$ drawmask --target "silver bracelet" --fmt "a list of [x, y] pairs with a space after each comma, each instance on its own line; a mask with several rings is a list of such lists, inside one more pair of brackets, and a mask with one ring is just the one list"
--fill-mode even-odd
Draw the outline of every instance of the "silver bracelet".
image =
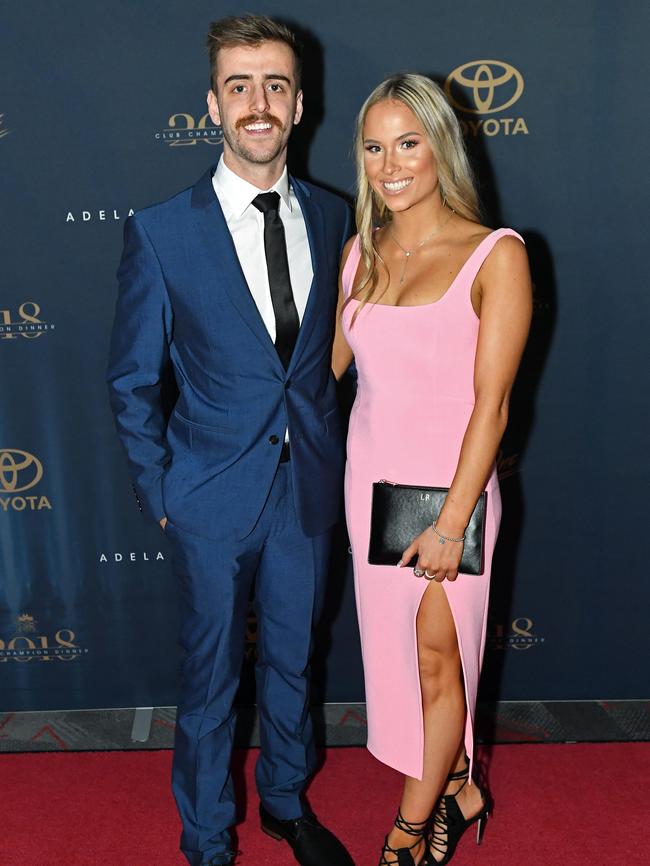
[[451, 542], [461, 543], [465, 541], [465, 534], [461, 537], [452, 537], [444, 535], [439, 532], [436, 527], [436, 520], [432, 524], [432, 528], [434, 532], [439, 538], [439, 543], [443, 544], [448, 541]]

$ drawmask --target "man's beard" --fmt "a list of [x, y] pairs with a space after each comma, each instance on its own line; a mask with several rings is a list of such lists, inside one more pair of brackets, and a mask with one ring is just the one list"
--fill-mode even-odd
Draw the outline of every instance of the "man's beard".
[[[265, 164], [274, 161], [283, 149], [286, 143], [284, 134], [285, 128], [279, 119], [268, 113], [260, 115], [250, 115], [237, 121], [233, 130], [222, 127], [223, 137], [233, 152], [247, 161], [258, 164]], [[282, 133], [279, 138], [268, 142], [268, 151], [249, 149], [246, 144], [237, 135], [238, 131], [246, 125], [256, 123], [270, 123]]]

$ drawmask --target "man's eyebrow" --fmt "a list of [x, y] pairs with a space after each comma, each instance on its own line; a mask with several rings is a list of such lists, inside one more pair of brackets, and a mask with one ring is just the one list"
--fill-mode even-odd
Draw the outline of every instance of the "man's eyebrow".
[[[271, 74], [264, 74], [264, 80], [280, 80], [286, 82], [287, 84], [291, 84], [290, 78], [283, 74], [277, 73]], [[233, 74], [225, 80], [224, 84], [227, 84], [233, 81], [245, 80], [246, 81], [251, 80], [253, 76], [249, 74]]]

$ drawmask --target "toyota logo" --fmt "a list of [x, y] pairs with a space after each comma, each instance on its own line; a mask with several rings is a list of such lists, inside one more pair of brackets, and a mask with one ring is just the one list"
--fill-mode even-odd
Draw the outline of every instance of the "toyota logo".
[[[520, 97], [524, 89], [524, 80], [520, 72], [513, 66], [502, 61], [492, 60], [479, 60], [466, 63], [453, 70], [445, 81], [444, 90], [452, 105], [465, 113], [482, 114], [489, 114], [501, 111], [513, 105]], [[465, 103], [458, 98], [465, 95]]]
[[16, 449], [0, 449], [0, 488], [5, 492], [13, 494], [27, 490], [35, 486], [41, 479], [43, 475], [43, 468], [41, 462], [33, 455], [25, 451]]

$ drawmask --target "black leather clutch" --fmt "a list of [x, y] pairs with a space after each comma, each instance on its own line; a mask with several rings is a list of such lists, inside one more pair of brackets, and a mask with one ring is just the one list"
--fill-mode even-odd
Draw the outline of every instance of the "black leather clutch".
[[[394, 483], [383, 480], [373, 484], [370, 539], [367, 563], [375, 565], [397, 565], [403, 552], [415, 538], [436, 520], [442, 508], [449, 489], [438, 487], [422, 487]], [[485, 516], [487, 494], [485, 490], [480, 496], [465, 533], [465, 539], [459, 572], [471, 575], [483, 575], [484, 563]], [[417, 560], [415, 556], [408, 565], [415, 566]]]

